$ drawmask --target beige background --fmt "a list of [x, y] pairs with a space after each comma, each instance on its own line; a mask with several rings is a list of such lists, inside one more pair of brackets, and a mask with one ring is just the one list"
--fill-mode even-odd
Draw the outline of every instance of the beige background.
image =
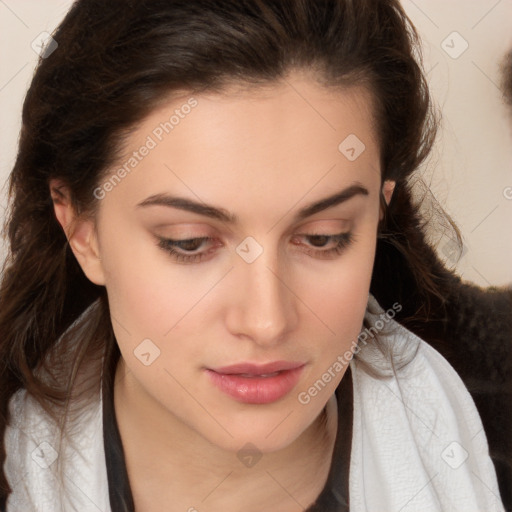
[[[435, 151], [422, 172], [436, 198], [457, 223], [463, 235], [464, 251], [458, 261], [451, 248], [449, 234], [436, 234], [434, 238], [440, 254], [464, 279], [484, 286], [510, 284], [512, 280], [512, 110], [504, 105], [500, 89], [499, 63], [512, 44], [512, 0], [403, 0], [404, 7], [418, 29], [424, 42], [425, 64], [434, 95], [443, 113], [443, 124]], [[5, 183], [15, 158], [22, 102], [38, 57], [31, 47], [32, 41], [43, 31], [52, 32], [71, 4], [70, 0], [0, 0], [0, 138], [2, 150], [0, 154], [0, 185]], [[4, 218], [5, 189], [3, 185], [0, 197], [0, 213]], [[0, 244], [0, 259], [5, 253], [5, 245]]]

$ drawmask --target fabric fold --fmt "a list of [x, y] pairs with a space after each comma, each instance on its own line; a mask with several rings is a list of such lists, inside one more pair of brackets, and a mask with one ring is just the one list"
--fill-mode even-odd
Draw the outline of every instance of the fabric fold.
[[[392, 319], [378, 334], [378, 338], [364, 345], [350, 364], [353, 375], [354, 395], [354, 418], [350, 475], [350, 512], [439, 512], [443, 511], [478, 512], [504, 512], [494, 466], [490, 458], [487, 441], [481, 420], [472, 398], [460, 377], [447, 361], [435, 349]], [[366, 320], [371, 325], [376, 325], [383, 312], [374, 298], [370, 295]]]

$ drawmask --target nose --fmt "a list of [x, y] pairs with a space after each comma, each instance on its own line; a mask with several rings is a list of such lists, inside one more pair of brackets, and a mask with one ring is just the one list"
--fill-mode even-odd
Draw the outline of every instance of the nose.
[[228, 330], [235, 336], [252, 340], [256, 344], [269, 347], [280, 343], [288, 333], [296, 327], [298, 320], [296, 305], [296, 298], [290, 285], [287, 273], [279, 270], [277, 257], [273, 257], [266, 250], [257, 260], [251, 263], [239, 261], [233, 272], [233, 277], [235, 281], [233, 292], [230, 296], [226, 322]]

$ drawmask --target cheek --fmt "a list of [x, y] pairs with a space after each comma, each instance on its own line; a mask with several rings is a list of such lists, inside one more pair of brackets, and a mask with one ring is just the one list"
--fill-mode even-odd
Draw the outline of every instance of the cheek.
[[312, 365], [297, 396], [300, 403], [322, 405], [339, 384], [345, 373], [358, 343], [358, 337], [361, 331], [367, 304], [375, 251], [376, 239], [369, 235], [343, 257], [333, 267], [327, 278], [316, 281], [310, 288], [311, 309], [318, 313], [318, 317], [322, 319], [323, 326], [316, 321], [314, 330], [311, 323], [309, 330], [315, 343], [310, 345]]
[[324, 339], [331, 350], [345, 350], [358, 336], [361, 328], [367, 304], [376, 246], [376, 239], [372, 234], [363, 238], [359, 238], [354, 246], [339, 258], [329, 271], [320, 273], [313, 279], [304, 278], [302, 285], [303, 292], [308, 299], [308, 304], [314, 312], [325, 324], [326, 335]]
[[189, 302], [188, 298], [194, 296], [194, 291], [184, 274], [176, 271], [170, 262], [166, 262], [166, 255], [155, 247], [154, 243], [146, 239], [125, 235], [126, 231], [119, 229], [114, 237], [109, 237], [104, 233], [104, 240], [101, 246], [102, 262], [105, 274], [110, 310], [115, 324], [123, 327], [125, 332], [134, 333], [148, 337], [162, 337], [172, 326], [183, 312], [184, 306]]
[[[199, 326], [205, 323], [209, 325], [213, 324], [218, 305], [211, 302], [219, 299], [219, 292], [216, 284], [225, 272], [225, 265], [207, 266], [177, 265], [151, 240], [127, 236], [126, 244], [121, 243], [122, 233], [115, 238], [115, 243], [105, 242], [102, 247], [104, 254], [102, 258], [106, 272], [106, 285], [114, 333], [121, 351], [132, 370], [140, 371], [138, 362], [133, 358], [133, 354], [137, 354], [143, 340], [150, 339], [161, 352], [155, 366], [165, 365], [171, 367], [174, 359], [173, 355], [178, 353], [197, 361], [201, 360], [203, 348], [200, 342], [196, 340], [200, 331]], [[120, 249], [126, 246], [131, 248], [127, 253]], [[215, 288], [215, 294], [209, 292]], [[183, 339], [188, 343], [179, 343]]]

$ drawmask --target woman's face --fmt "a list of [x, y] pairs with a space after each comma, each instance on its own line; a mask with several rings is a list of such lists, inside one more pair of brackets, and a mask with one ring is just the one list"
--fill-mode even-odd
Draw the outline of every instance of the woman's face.
[[217, 446], [236, 451], [249, 441], [263, 452], [284, 448], [299, 437], [318, 416], [342, 378], [362, 324], [368, 296], [379, 217], [380, 172], [378, 147], [370, 109], [370, 97], [362, 88], [341, 92], [322, 88], [303, 75], [295, 73], [279, 86], [227, 95], [184, 95], [153, 112], [128, 138], [127, 155], [98, 186], [97, 247], [102, 273], [100, 281], [107, 289], [114, 330], [132, 385], [140, 397], [166, 418], [192, 429]]

